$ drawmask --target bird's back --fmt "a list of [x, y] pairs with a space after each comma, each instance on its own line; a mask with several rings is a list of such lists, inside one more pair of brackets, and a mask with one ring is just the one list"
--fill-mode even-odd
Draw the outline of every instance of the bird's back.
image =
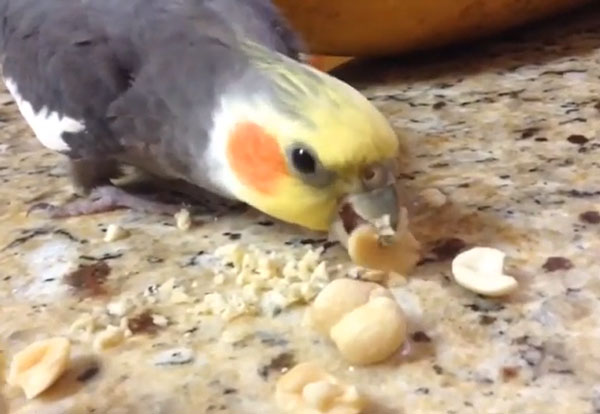
[[121, 153], [128, 140], [147, 139], [145, 147], [173, 146], [166, 154], [178, 159], [176, 142], [164, 143], [185, 133], [173, 119], [188, 116], [191, 106], [199, 108], [195, 114], [200, 120], [207, 115], [207, 107], [218, 93], [219, 82], [227, 82], [227, 74], [242, 70], [244, 60], [231, 51], [239, 37], [250, 39], [292, 57], [298, 57], [298, 41], [269, 0], [71, 0], [0, 0], [0, 44], [5, 81], [23, 114], [41, 142], [50, 149], [66, 153], [75, 158], [91, 158], [104, 154]]
[[134, 34], [135, 29], [151, 28], [146, 23], [150, 21], [169, 21], [180, 28], [188, 28], [185, 21], [197, 16], [206, 18], [204, 24], [223, 29], [236, 31], [240, 36], [250, 39], [291, 57], [298, 58], [302, 47], [299, 39], [270, 0], [124, 0], [0, 0], [0, 52], [4, 53], [7, 43], [12, 39], [29, 35], [42, 29], [69, 37], [74, 35], [73, 28], [78, 26], [85, 31], [93, 27], [102, 29], [107, 35], [119, 37]]

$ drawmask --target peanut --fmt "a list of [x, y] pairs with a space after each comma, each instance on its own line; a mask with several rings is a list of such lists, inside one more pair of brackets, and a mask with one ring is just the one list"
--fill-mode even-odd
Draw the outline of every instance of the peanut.
[[404, 313], [395, 301], [389, 297], [379, 296], [372, 299], [367, 303], [353, 310], [342, 317], [340, 321], [331, 328], [330, 336], [345, 359], [354, 364], [361, 365], [371, 364], [383, 361], [400, 348], [406, 339], [407, 329]]
[[314, 329], [324, 334], [329, 333], [331, 327], [337, 323], [345, 314], [369, 301], [369, 298], [373, 295], [385, 295], [392, 296], [386, 289], [375, 283], [343, 278], [330, 282], [318, 295], [309, 309], [310, 320]]
[[452, 271], [455, 281], [461, 286], [476, 293], [492, 297], [505, 295], [510, 293], [517, 289], [518, 285], [517, 281], [514, 277], [503, 274], [503, 266], [505, 255], [502, 251], [496, 249], [484, 247], [475, 247], [459, 254], [452, 262]]
[[105, 330], [97, 334], [95, 338], [93, 343], [93, 347], [96, 352], [100, 352], [104, 350], [118, 345], [125, 340], [125, 331], [119, 327], [109, 325]]
[[67, 368], [70, 352], [71, 345], [69, 339], [57, 337], [36, 342], [30, 345], [15, 355], [10, 368], [7, 383], [12, 386], [18, 386], [22, 388], [27, 398], [31, 399], [37, 396], [46, 390], [58, 380]]
[[391, 294], [389, 290], [374, 283], [348, 279], [337, 279], [332, 282], [321, 291], [307, 312], [308, 321], [315, 330], [330, 337], [344, 358], [351, 363], [363, 365], [379, 362], [393, 354], [406, 341], [407, 329], [404, 313]]
[[110, 224], [107, 228], [104, 238], [104, 242], [111, 242], [120, 240], [125, 238], [129, 236], [129, 231], [120, 226], [116, 224]]
[[186, 231], [190, 229], [192, 225], [192, 220], [191, 216], [190, 211], [186, 209], [183, 209], [176, 213], [174, 217], [176, 221], [176, 226], [179, 230]]

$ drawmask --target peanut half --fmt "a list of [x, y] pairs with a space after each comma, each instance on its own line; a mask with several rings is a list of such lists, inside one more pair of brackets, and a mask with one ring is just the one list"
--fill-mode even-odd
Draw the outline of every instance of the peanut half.
[[69, 339], [57, 337], [36, 342], [30, 345], [15, 355], [11, 364], [7, 381], [9, 385], [22, 388], [27, 398], [31, 399], [37, 396], [46, 390], [56, 382], [67, 369], [71, 346]]
[[505, 255], [502, 251], [493, 248], [483, 247], [475, 247], [459, 254], [452, 262], [452, 271], [455, 281], [461, 286], [476, 293], [488, 296], [501, 296], [506, 295], [514, 291], [518, 288], [518, 282], [514, 277], [503, 274], [503, 267]]
[[334, 376], [326, 372], [313, 362], [306, 362], [295, 366], [280, 378], [276, 385], [275, 396], [277, 403], [283, 411], [301, 414], [360, 414], [367, 403], [355, 387], [341, 382]]
[[395, 272], [405, 275], [410, 273], [414, 269], [421, 257], [421, 247], [410, 231], [406, 231], [390, 245], [382, 245], [379, 240], [379, 234], [371, 225], [363, 224], [355, 229], [349, 236], [347, 243], [348, 253], [353, 263], [366, 268], [390, 272]]

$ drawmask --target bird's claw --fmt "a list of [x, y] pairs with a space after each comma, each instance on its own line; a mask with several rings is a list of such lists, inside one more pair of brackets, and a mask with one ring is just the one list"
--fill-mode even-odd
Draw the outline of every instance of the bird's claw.
[[36, 203], [28, 209], [27, 215], [36, 210], [42, 210], [46, 212], [50, 218], [65, 218], [107, 212], [124, 208], [136, 211], [150, 214], [169, 215], [173, 215], [181, 210], [182, 206], [173, 204], [169, 204], [146, 199], [129, 193], [119, 188], [112, 186], [97, 187], [87, 197], [68, 202], [61, 206], [57, 206], [47, 203]]
[[26, 212], [26, 217], [28, 217], [35, 211], [43, 210], [44, 211], [50, 216], [52, 217], [53, 213], [55, 212], [57, 208], [56, 206], [49, 203], [44, 202], [40, 202], [33, 205], [29, 207], [29, 208]]

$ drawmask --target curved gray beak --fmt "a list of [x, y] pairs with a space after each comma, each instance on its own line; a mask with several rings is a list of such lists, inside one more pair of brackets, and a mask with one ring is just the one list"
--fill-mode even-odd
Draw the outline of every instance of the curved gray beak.
[[394, 236], [398, 226], [400, 205], [397, 190], [395, 184], [390, 184], [383, 187], [361, 193], [350, 194], [344, 198], [341, 204], [339, 213], [347, 233], [349, 233], [355, 228], [362, 223], [367, 222], [378, 228], [384, 223], [388, 229], [388, 233], [383, 232], [382, 236]]

